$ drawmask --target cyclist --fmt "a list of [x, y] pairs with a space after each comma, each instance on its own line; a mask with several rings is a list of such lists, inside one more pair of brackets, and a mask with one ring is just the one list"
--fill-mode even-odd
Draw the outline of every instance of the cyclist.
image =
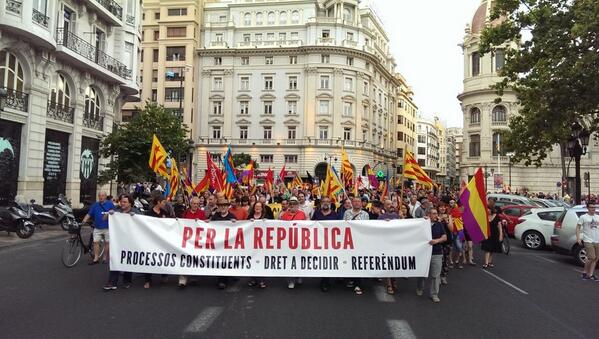
[[94, 230], [93, 228], [94, 258], [88, 265], [94, 265], [99, 263], [99, 253], [100, 249], [99, 242], [103, 237], [105, 241], [105, 249], [103, 263], [107, 263], [109, 254], [109, 243], [108, 220], [103, 216], [109, 211], [114, 209], [115, 207], [111, 200], [107, 200], [107, 192], [101, 191], [98, 195], [98, 201], [93, 204], [83, 220], [84, 224], [93, 218]]

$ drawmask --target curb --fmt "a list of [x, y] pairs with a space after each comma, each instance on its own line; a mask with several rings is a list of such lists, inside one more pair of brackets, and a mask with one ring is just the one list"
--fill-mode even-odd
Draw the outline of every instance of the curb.
[[7, 244], [0, 244], [0, 252], [4, 250], [22, 246], [25, 246], [29, 244], [34, 244], [40, 242], [57, 239], [67, 235], [67, 231], [62, 231], [65, 233], [61, 233], [54, 235], [53, 235], [40, 239], [29, 240]]

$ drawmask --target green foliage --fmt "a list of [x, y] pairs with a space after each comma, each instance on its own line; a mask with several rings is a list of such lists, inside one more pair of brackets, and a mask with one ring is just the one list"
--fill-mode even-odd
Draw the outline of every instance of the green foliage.
[[182, 124], [180, 120], [169, 112], [165, 111], [164, 107], [151, 102], [147, 102], [145, 108], [128, 123], [121, 124], [102, 140], [100, 150], [102, 156], [111, 160], [107, 167], [100, 172], [99, 182], [106, 182], [114, 178], [127, 183], [150, 180], [156, 176], [150, 168], [148, 164], [153, 134], [156, 134], [166, 151], [175, 159], [187, 153], [190, 146], [187, 137], [189, 131], [186, 126]]
[[[234, 165], [237, 169], [240, 166], [249, 164], [252, 157], [248, 154], [242, 153], [237, 153], [232, 155]], [[258, 162], [254, 160], [254, 168], [257, 169], [258, 167]]]
[[491, 19], [495, 23], [483, 31], [481, 39], [481, 53], [491, 53], [496, 46], [516, 46], [506, 51], [506, 62], [501, 74], [505, 79], [494, 87], [500, 96], [506, 91], [514, 90], [521, 104], [519, 115], [511, 117], [507, 146], [515, 152], [514, 160], [538, 166], [556, 144], [564, 143], [570, 136], [572, 123], [579, 122], [592, 132], [598, 131], [599, 113], [599, 0], [495, 0]]

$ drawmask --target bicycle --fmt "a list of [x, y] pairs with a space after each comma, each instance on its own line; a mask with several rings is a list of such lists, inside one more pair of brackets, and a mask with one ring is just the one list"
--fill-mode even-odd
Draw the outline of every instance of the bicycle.
[[501, 243], [502, 252], [506, 255], [508, 255], [510, 251], [510, 246], [509, 237], [507, 231], [507, 222], [506, 220], [502, 220], [503, 232], [503, 240]]
[[[87, 245], [84, 241], [81, 234], [81, 231], [83, 224], [81, 225], [75, 221], [68, 231], [69, 237], [62, 249], [61, 256], [61, 260], [63, 265], [68, 268], [74, 267], [78, 263], [82, 256], [82, 254], [89, 254], [92, 260], [94, 259], [93, 246], [93, 226]], [[100, 250], [99, 257], [102, 257], [105, 248], [104, 244], [105, 240], [102, 237], [99, 242]]]

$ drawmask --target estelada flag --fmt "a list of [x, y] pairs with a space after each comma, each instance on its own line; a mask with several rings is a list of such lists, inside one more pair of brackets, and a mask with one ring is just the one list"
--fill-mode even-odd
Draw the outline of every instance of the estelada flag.
[[149, 166], [154, 172], [163, 177], [168, 179], [170, 177], [167, 171], [166, 164], [166, 160], [168, 155], [164, 148], [161, 144], [156, 135], [154, 133], [152, 143], [150, 156], [149, 161]]
[[353, 182], [353, 178], [354, 176], [352, 164], [350, 162], [347, 154], [344, 148], [342, 148], [342, 152], [341, 154], [342, 158], [341, 177], [342, 180], [345, 187], [352, 186]]
[[337, 196], [344, 191], [343, 185], [335, 173], [331, 166], [327, 166], [327, 174], [324, 182], [323, 189], [323, 193], [322, 191], [323, 196], [328, 196], [333, 202], [337, 202]]

